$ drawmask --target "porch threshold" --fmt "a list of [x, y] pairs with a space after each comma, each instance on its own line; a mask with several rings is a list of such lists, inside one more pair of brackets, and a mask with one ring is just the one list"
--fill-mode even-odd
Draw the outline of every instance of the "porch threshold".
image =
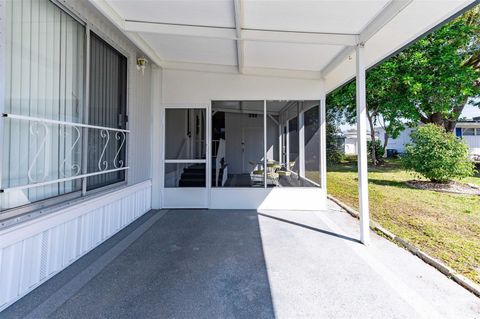
[[186, 210], [150, 211], [120, 232], [0, 314], [0, 318], [86, 318], [159, 318], [237, 318], [241, 317], [270, 318], [314, 317], [319, 318], [415, 318], [419, 317], [452, 318], [476, 318], [480, 312], [479, 299], [409, 253], [386, 239], [372, 232], [371, 246], [367, 247], [358, 242], [358, 223], [332, 202], [326, 210], [314, 212], [296, 211], [210, 210]]

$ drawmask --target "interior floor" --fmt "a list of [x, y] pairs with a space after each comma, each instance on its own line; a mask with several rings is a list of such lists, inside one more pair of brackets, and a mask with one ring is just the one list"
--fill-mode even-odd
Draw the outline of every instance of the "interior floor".
[[[289, 176], [279, 176], [277, 184], [270, 184], [266, 186], [270, 187], [316, 187], [318, 186], [309, 181], [305, 179], [297, 177], [297, 176], [293, 174]], [[263, 183], [253, 183], [249, 174], [229, 174], [226, 182], [224, 187], [263, 187]]]

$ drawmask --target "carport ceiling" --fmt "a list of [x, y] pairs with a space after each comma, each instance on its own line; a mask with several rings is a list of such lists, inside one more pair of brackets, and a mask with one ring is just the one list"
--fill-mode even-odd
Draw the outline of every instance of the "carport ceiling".
[[153, 62], [165, 68], [186, 69], [206, 71], [237, 72], [248, 74], [287, 76], [305, 78], [325, 78], [329, 90], [354, 76], [354, 47], [360, 43], [365, 43], [367, 67], [373, 65], [460, 11], [473, 4], [476, 0], [89, 0], [97, 8], [132, 39], [150, 58]]

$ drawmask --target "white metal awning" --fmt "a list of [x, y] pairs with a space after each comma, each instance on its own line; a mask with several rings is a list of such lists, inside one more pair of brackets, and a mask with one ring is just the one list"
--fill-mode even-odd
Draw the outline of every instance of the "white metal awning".
[[475, 0], [89, 0], [130, 38], [156, 64], [164, 68], [183, 69], [220, 72], [238, 72], [246, 74], [267, 75], [316, 79], [324, 78], [326, 91], [330, 91], [355, 76], [355, 45], [365, 43], [365, 57], [366, 67], [372, 66], [438, 25], [476, 2]]

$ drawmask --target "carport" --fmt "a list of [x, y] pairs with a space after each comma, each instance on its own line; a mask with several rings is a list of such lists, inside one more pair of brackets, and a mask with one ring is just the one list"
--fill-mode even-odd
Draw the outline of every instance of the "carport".
[[[160, 105], [154, 115], [155, 123], [166, 123], [167, 129], [155, 124], [153, 134], [160, 137], [158, 144], [153, 145], [155, 167], [152, 188], [154, 208], [281, 209], [319, 210], [325, 208], [326, 202], [325, 104], [326, 94], [355, 77], [357, 88], [358, 171], [359, 181], [360, 241], [368, 245], [369, 222], [367, 175], [365, 70], [402, 48], [439, 24], [451, 18], [476, 2], [470, 0], [424, 1], [402, 0], [350, 1], [252, 1], [245, 0], [205, 1], [141, 1], [91, 0], [89, 1], [147, 54], [148, 59], [159, 67], [152, 75], [162, 89], [153, 99]], [[212, 182], [212, 171], [217, 181], [219, 177], [217, 158], [221, 157], [212, 137], [212, 105], [217, 101], [253, 101], [264, 101], [264, 108], [255, 112], [264, 118], [264, 153], [257, 160], [253, 155], [251, 174], [263, 175], [263, 187], [249, 188], [238, 187], [223, 188]], [[314, 186], [300, 189], [296, 187], [269, 188], [269, 174], [276, 179], [276, 173], [291, 170], [295, 162], [304, 167], [306, 161], [304, 135], [305, 110], [298, 108], [298, 114], [294, 118], [299, 147], [298, 158], [292, 162], [288, 155], [288, 143], [284, 151], [286, 155], [277, 159], [269, 157], [267, 135], [267, 101], [286, 101], [304, 103], [309, 100], [318, 101], [318, 130], [319, 153], [313, 155], [319, 178]], [[205, 132], [193, 141], [187, 128], [185, 133], [168, 130], [168, 118], [176, 109], [205, 114]], [[206, 152], [182, 154], [183, 147], [193, 143]], [[236, 144], [227, 138], [226, 143], [227, 158], [232, 149], [241, 147], [245, 149], [246, 141]], [[201, 182], [192, 182], [193, 174], [205, 176]], [[308, 178], [308, 174], [299, 169], [298, 178]], [[279, 166], [279, 170], [269, 173], [267, 168]], [[280, 118], [289, 110], [285, 108], [280, 110]], [[188, 142], [180, 141], [184, 133]], [[183, 173], [189, 176], [181, 181]]]
[[[119, 317], [146, 316], [195, 317], [310, 316], [383, 317], [398, 313], [398, 317], [473, 317], [479, 312], [477, 299], [408, 253], [369, 231], [366, 131], [366, 70], [479, 2], [474, 0], [271, 0], [87, 0], [0, 0], [0, 96], [2, 148], [2, 181], [0, 189], [0, 302], [1, 316], [60, 317]], [[357, 84], [358, 178], [360, 221], [359, 225], [327, 200], [326, 157], [326, 95], [354, 78]]]

